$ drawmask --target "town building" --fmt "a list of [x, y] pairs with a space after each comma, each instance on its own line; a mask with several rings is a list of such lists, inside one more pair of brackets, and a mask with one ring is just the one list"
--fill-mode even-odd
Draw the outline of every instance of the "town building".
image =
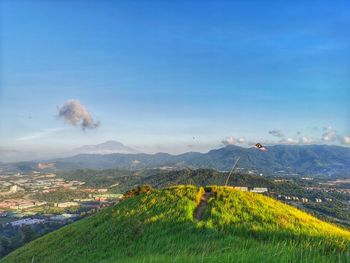
[[254, 187], [254, 188], [250, 190], [250, 192], [259, 193], [263, 193], [268, 192], [268, 189], [263, 187]]
[[43, 223], [45, 222], [45, 219], [39, 219], [25, 218], [27, 219], [22, 219], [11, 222], [9, 224], [13, 226], [14, 227], [16, 226], [31, 225]]
[[54, 205], [55, 207], [64, 208], [75, 206], [77, 206], [80, 204], [77, 202], [64, 202], [62, 203], [55, 203]]
[[50, 220], [57, 221], [63, 221], [76, 218], [80, 216], [77, 214], [69, 214], [65, 213], [63, 214], [52, 216], [51, 215]]

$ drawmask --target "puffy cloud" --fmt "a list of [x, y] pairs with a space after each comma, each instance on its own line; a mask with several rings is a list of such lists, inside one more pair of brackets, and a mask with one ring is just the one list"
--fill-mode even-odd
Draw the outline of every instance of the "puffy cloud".
[[241, 137], [237, 139], [238, 143], [242, 144], [245, 143], [246, 139], [243, 137]]
[[273, 129], [275, 130], [269, 130], [271, 131], [267, 132], [273, 136], [278, 137], [284, 137], [284, 135], [282, 131], [277, 129]]
[[237, 141], [234, 137], [230, 136], [231, 137], [226, 137], [226, 138], [222, 140], [222, 143], [225, 145], [232, 145], [237, 143]]
[[58, 117], [63, 118], [65, 122], [71, 125], [75, 126], [80, 125], [84, 131], [87, 128], [93, 129], [99, 126], [99, 122], [94, 121], [94, 120], [89, 112], [85, 106], [81, 104], [79, 100], [72, 99], [65, 102], [62, 106], [58, 108]]
[[314, 142], [315, 141], [311, 138], [305, 136], [301, 136], [300, 138], [299, 136], [299, 143], [302, 144], [310, 144]]
[[345, 136], [340, 138], [340, 142], [343, 144], [350, 144], [350, 136]]
[[324, 132], [321, 137], [322, 141], [327, 142], [333, 142], [337, 140], [337, 134], [336, 130], [331, 127], [332, 126], [328, 126], [323, 128]]
[[303, 135], [302, 136], [300, 132], [299, 135], [301, 136], [295, 137], [290, 137], [284, 138], [279, 141], [279, 143], [284, 144], [311, 144], [315, 142], [315, 140], [307, 136]]
[[284, 144], [298, 144], [299, 141], [297, 139], [291, 138], [287, 138], [280, 140], [279, 143]]
[[242, 144], [246, 142], [246, 139], [243, 137], [236, 138], [232, 136], [229, 136], [222, 140], [222, 144], [227, 145]]

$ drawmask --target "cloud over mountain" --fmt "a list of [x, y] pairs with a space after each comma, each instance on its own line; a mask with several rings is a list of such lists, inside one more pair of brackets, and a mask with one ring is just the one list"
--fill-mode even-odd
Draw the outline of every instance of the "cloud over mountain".
[[283, 138], [283, 139], [278, 142], [278, 143], [283, 144], [297, 144], [298, 142], [298, 140], [294, 138]]
[[303, 136], [299, 137], [299, 143], [302, 144], [310, 144], [315, 142], [313, 139], [306, 136]]
[[222, 140], [222, 144], [225, 145], [227, 145], [242, 144], [246, 142], [246, 139], [243, 137], [236, 138], [232, 136], [229, 136], [227, 137]]
[[323, 128], [324, 134], [323, 132], [321, 139], [323, 140], [321, 141], [328, 142], [333, 142], [337, 140], [337, 133], [335, 129], [330, 126], [328, 126]]
[[343, 144], [350, 144], [350, 136], [345, 136], [340, 138], [340, 142]]

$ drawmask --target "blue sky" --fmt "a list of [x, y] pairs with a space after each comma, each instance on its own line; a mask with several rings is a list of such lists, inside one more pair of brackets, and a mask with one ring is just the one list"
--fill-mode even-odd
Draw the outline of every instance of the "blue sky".
[[[348, 145], [350, 141], [350, 36], [350, 3], [345, 1], [135, 1], [19, 1], [2, 0], [1, 8], [0, 148], [47, 152], [62, 151], [85, 144], [93, 144], [113, 139], [147, 152], [165, 151], [175, 153], [193, 150], [204, 151], [228, 143], [246, 146], [255, 141], [270, 143], [323, 143]], [[70, 125], [58, 116], [58, 110], [67, 100], [77, 99], [100, 124], [98, 128], [82, 130], [79, 126]]]

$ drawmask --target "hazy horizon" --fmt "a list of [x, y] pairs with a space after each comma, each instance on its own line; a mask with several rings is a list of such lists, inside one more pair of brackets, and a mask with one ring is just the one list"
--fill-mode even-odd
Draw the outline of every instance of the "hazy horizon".
[[[217, 150], [228, 146], [232, 146], [241, 147], [246, 149], [251, 148], [256, 148], [252, 143], [252, 145], [244, 144], [226, 144], [226, 145], [222, 143], [207, 149], [199, 150], [193, 150], [174, 152], [169, 152], [155, 149], [154, 151], [143, 151], [137, 146], [134, 148], [130, 147], [131, 151], [117, 150], [100, 150], [100, 151], [96, 149], [90, 150], [85, 149], [85, 147], [91, 147], [98, 146], [110, 142], [121, 143], [113, 140], [108, 140], [110, 141], [102, 142], [97, 144], [83, 145], [79, 147], [68, 149], [64, 151], [55, 150], [57, 151], [48, 151], [44, 152], [40, 151], [32, 151], [34, 152], [20, 150], [8, 149], [0, 149], [0, 162], [9, 163], [13, 162], [32, 161], [49, 161], [53, 159], [60, 158], [64, 158], [74, 156], [81, 154], [99, 154], [101, 155], [117, 153], [126, 154], [157, 154], [162, 153], [174, 155], [179, 155], [191, 152], [207, 153], [213, 150]], [[264, 145], [268, 148], [275, 146], [281, 146], [285, 145], [294, 146], [332, 146], [343, 147], [350, 148], [345, 145], [334, 145], [318, 143], [310, 144], [303, 144], [299, 143], [297, 144], [275, 143], [268, 143]], [[122, 144], [122, 145], [128, 148], [130, 146]]]

